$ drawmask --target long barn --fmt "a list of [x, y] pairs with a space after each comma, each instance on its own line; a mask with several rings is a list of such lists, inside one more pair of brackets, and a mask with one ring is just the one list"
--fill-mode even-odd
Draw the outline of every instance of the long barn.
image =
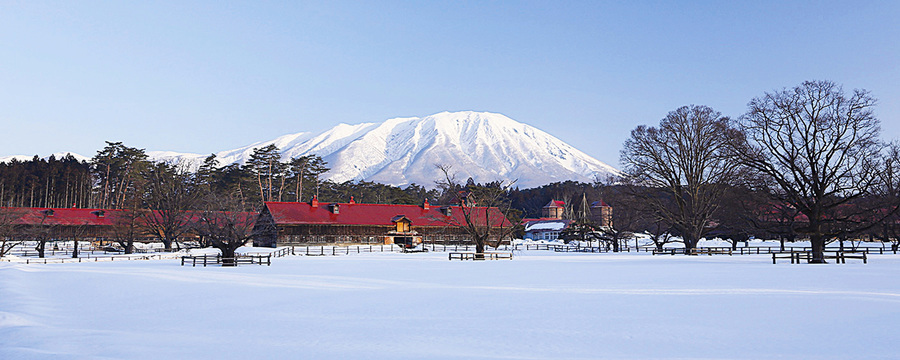
[[[421, 243], [458, 244], [470, 243], [472, 239], [463, 227], [469, 224], [480, 227], [507, 228], [512, 225], [497, 207], [432, 206], [426, 201], [421, 205], [363, 204], [352, 201], [345, 203], [320, 203], [316, 198], [309, 202], [265, 202], [256, 223], [254, 246], [279, 246], [301, 244], [392, 244], [413, 245]], [[467, 223], [465, 214], [470, 215]], [[497, 241], [496, 235], [492, 240]]]

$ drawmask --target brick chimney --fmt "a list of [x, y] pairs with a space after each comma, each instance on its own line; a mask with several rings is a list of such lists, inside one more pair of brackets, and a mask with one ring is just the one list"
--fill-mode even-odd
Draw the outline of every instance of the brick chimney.
[[349, 204], [356, 204], [353, 196], [351, 196], [351, 200], [350, 198]]
[[311, 207], [316, 208], [319, 206], [319, 202], [316, 195], [311, 202]]
[[427, 197], [424, 201], [423, 206], [423, 210], [428, 210], [430, 209], [430, 205], [427, 199]]

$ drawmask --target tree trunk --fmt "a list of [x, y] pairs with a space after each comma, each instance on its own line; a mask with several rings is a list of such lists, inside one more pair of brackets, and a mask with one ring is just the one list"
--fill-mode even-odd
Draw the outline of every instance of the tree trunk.
[[39, 241], [38, 244], [35, 249], [36, 250], [38, 251], [39, 258], [44, 258], [45, 256], [45, 252], [46, 242], [44, 241]]
[[685, 255], [689, 255], [693, 252], [692, 251], [696, 246], [698, 239], [693, 239], [688, 237], [684, 237], [686, 238], [683, 238], [685, 248], [684, 249], [684, 253]]
[[785, 236], [780, 236], [780, 251], [785, 251]]
[[484, 255], [485, 249], [485, 243], [484, 239], [476, 239], [475, 243], [476, 247], [475, 256], [475, 260], [483, 260], [485, 259]]
[[127, 254], [132, 254], [134, 251], [134, 246], [133, 241], [128, 241], [124, 247], [124, 253]]
[[226, 246], [219, 249], [222, 253], [222, 266], [236, 266], [235, 255], [235, 249]]
[[72, 258], [78, 258], [78, 249], [79, 251], [78, 241], [76, 238], [74, 241], [74, 246], [72, 254]]
[[826, 263], [824, 257], [825, 239], [823, 235], [819, 234], [814, 234], [810, 236], [810, 240], [812, 249], [812, 258], [809, 263]]

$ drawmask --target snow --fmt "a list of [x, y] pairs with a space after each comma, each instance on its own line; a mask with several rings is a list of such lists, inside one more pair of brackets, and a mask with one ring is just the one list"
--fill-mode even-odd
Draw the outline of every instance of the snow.
[[525, 232], [531, 231], [538, 230], [562, 230], [567, 226], [567, 222], [561, 220], [559, 221], [539, 221], [530, 223], [526, 225]]
[[0, 359], [312, 358], [317, 359], [447, 359], [470, 358], [557, 359], [740, 359], [783, 358], [796, 359], [899, 358], [893, 338], [900, 320], [900, 255], [872, 255], [868, 265], [858, 263], [819, 265], [771, 264], [770, 256], [654, 256], [646, 254], [563, 254], [544, 251], [517, 252], [514, 261], [447, 261], [447, 253], [380, 253], [309, 257], [295, 256], [274, 259], [271, 266], [209, 267], [182, 267], [177, 260], [132, 261], [42, 265], [0, 264]]
[[[77, 161], [81, 162], [86, 161], [90, 161], [92, 158], [71, 152], [58, 152], [41, 158], [47, 160], [52, 156], [59, 160], [63, 158], [68, 155], [72, 155]], [[29, 161], [33, 159], [35, 155], [27, 156], [29, 155], [13, 155], [7, 156], [0, 157], [0, 163], [8, 162], [13, 160], [13, 159], [24, 162], [25, 161]]]
[[[389, 119], [381, 123], [340, 124], [319, 134], [301, 133], [287, 135], [268, 141], [258, 142], [241, 148], [216, 153], [221, 164], [244, 163], [255, 148], [273, 144], [279, 146], [285, 158], [313, 154], [318, 155], [328, 162], [331, 169], [322, 178], [337, 182], [365, 180], [400, 186], [416, 183], [430, 188], [443, 176], [434, 164], [450, 165], [461, 181], [471, 176], [478, 182], [518, 179], [518, 185], [524, 187], [538, 186], [557, 181], [574, 180], [589, 182], [600, 176], [619, 173], [616, 169], [593, 158], [543, 131], [496, 113], [462, 111], [440, 113], [424, 117], [406, 117]], [[170, 152], [149, 152], [151, 159], [182, 159], [198, 165], [206, 155], [188, 154], [180, 155]]]
[[[399, 186], [415, 183], [432, 189], [443, 176], [435, 164], [450, 165], [461, 182], [470, 177], [482, 183], [500, 180], [516, 180], [519, 187], [534, 187], [554, 182], [570, 180], [589, 182], [620, 172], [616, 169], [584, 153], [543, 131], [500, 114], [487, 112], [461, 111], [457, 112], [443, 112], [423, 117], [405, 117], [389, 119], [381, 123], [341, 124], [318, 134], [303, 132], [284, 135], [272, 140], [256, 142], [240, 148], [216, 152], [217, 159], [222, 166], [233, 163], [244, 164], [255, 149], [272, 144], [278, 146], [284, 159], [312, 154], [320, 156], [327, 161], [331, 170], [323, 175], [323, 179], [339, 182], [352, 181], [372, 181]], [[183, 153], [172, 151], [147, 151], [150, 160], [184, 164], [195, 171], [209, 154]], [[12, 159], [31, 160], [31, 156], [16, 156], [0, 158], [0, 162]], [[79, 159], [90, 159], [76, 154]]]

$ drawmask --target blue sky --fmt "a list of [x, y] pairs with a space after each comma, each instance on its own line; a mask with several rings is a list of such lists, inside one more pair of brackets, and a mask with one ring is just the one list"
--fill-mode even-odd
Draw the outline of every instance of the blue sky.
[[745, 111], [747, 101], [768, 91], [795, 86], [805, 80], [828, 79], [844, 85], [846, 89], [866, 88], [880, 101], [877, 110], [886, 140], [900, 137], [900, 1], [794, 1], [614, 1], [557, 2], [497, 1], [223, 2], [144, 2], [110, 1], [56, 2], [0, 0], [0, 123], [5, 134], [0, 141], [0, 155], [37, 154], [72, 151], [91, 157], [107, 139], [146, 149], [206, 153], [230, 149], [289, 133], [324, 130], [340, 123], [379, 122], [393, 117], [424, 116], [443, 111], [472, 110], [497, 112], [545, 130], [602, 161], [618, 167], [619, 152], [631, 129], [640, 124], [655, 124], [670, 111], [682, 105], [703, 104], [735, 118]]

